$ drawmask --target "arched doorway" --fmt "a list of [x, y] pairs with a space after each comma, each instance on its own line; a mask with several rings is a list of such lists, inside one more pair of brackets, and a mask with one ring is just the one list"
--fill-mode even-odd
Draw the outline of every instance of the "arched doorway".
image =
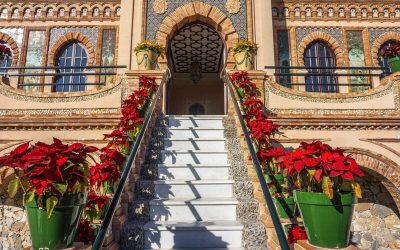
[[168, 65], [172, 73], [172, 78], [168, 84], [167, 89], [167, 113], [174, 115], [220, 115], [225, 114], [226, 106], [224, 85], [219, 76], [225, 64], [225, 45], [219, 34], [213, 27], [201, 22], [193, 22], [188, 24], [176, 31], [169, 41], [167, 53], [168, 61]]

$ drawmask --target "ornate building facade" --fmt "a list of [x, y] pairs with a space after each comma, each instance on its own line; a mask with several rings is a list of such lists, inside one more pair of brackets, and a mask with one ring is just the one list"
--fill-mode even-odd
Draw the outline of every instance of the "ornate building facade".
[[[32, 140], [48, 140], [55, 136], [68, 142], [79, 141], [97, 145], [104, 145], [103, 135], [117, 126], [121, 108], [121, 101], [136, 87], [138, 75], [156, 76], [159, 82], [168, 71], [172, 76], [165, 87], [162, 114], [188, 115], [194, 110], [207, 115], [227, 115], [231, 107], [229, 97], [220, 77], [222, 71], [234, 71], [235, 63], [231, 49], [240, 38], [255, 41], [259, 46], [255, 70], [248, 72], [261, 89], [265, 106], [284, 134], [275, 139], [286, 147], [293, 147], [301, 141], [322, 140], [349, 150], [368, 174], [363, 183], [364, 196], [356, 207], [352, 231], [352, 242], [362, 249], [400, 249], [400, 74], [391, 74], [387, 60], [378, 56], [389, 45], [400, 41], [400, 3], [396, 0], [373, 0], [357, 1], [321, 0], [317, 2], [309, 0], [120, 0], [96, 1], [68, 0], [64, 1], [34, 0], [24, 1], [8, 0], [0, 2], [0, 42], [11, 49], [12, 55], [0, 65], [0, 153], [6, 152], [19, 143]], [[19, 202], [5, 198], [4, 184], [0, 184], [0, 222], [1, 228], [0, 249], [21, 249], [29, 245], [29, 236]], [[145, 39], [155, 41], [167, 48], [166, 57], [160, 60], [158, 71], [137, 71], [137, 61], [133, 50], [137, 43]], [[196, 85], [191, 79], [196, 65], [201, 76]]]

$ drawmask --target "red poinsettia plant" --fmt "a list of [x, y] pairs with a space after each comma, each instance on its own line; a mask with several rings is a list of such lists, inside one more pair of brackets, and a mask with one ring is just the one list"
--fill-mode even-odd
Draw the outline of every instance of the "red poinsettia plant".
[[5, 45], [0, 43], [0, 62], [4, 60], [4, 59], [8, 59], [11, 55], [11, 51], [10, 48]]
[[81, 143], [75, 143], [70, 145], [64, 144], [58, 139], [54, 138], [52, 144], [47, 144], [42, 142], [38, 142], [34, 144], [27, 142], [17, 147], [6, 155], [0, 158], [0, 169], [3, 173], [3, 177], [7, 175], [7, 172], [12, 171], [14, 175], [14, 179], [9, 182], [8, 191], [10, 197], [14, 197], [20, 188], [23, 190], [25, 203], [33, 200], [35, 196], [40, 197], [43, 202], [42, 207], [45, 207], [49, 217], [51, 216], [53, 210], [58, 203], [61, 196], [70, 193], [87, 193], [89, 188], [89, 183], [88, 179], [90, 170], [90, 163], [88, 159], [93, 156], [91, 154], [99, 150], [95, 147], [87, 146]]
[[356, 182], [355, 177], [362, 177], [364, 174], [359, 167], [355, 160], [349, 155], [345, 155], [343, 150], [339, 148], [334, 149], [330, 146], [320, 141], [315, 141], [311, 143], [302, 142], [300, 146], [292, 152], [289, 152], [283, 157], [282, 162], [283, 167], [287, 169], [287, 174], [293, 181], [297, 190], [308, 192], [323, 192], [329, 199], [333, 199], [335, 193], [344, 192], [354, 192], [357, 197], [361, 197], [361, 190], [360, 185]]
[[304, 227], [304, 226], [295, 225], [291, 225], [288, 231], [288, 235], [287, 240], [288, 238], [288, 243], [291, 244], [297, 241], [298, 240], [307, 240], [307, 236], [306, 231]]
[[398, 56], [400, 56], [400, 43], [393, 43], [395, 44], [390, 44], [386, 49], [382, 50], [380, 56], [384, 58], [394, 58]]

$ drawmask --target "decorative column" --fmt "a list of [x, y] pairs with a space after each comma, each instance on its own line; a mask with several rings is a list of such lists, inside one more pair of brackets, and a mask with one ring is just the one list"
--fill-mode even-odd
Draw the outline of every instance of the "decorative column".
[[[259, 45], [259, 49], [257, 57], [256, 66], [256, 70], [264, 70], [264, 66], [274, 66], [275, 64], [274, 57], [275, 59], [274, 47], [273, 30], [273, 26], [271, 4], [271, 0], [253, 0], [254, 5], [253, 8], [254, 9], [253, 16], [255, 33], [254, 31], [254, 38], [255, 42]], [[267, 70], [267, 74], [271, 75], [275, 70], [271, 69]]]
[[[120, 35], [119, 34], [118, 53], [118, 65], [126, 65], [128, 69], [118, 69], [118, 74], [121, 74], [128, 70], [132, 69], [133, 54], [133, 50], [134, 46], [132, 42], [133, 33], [138, 33], [136, 25], [134, 28], [134, 13], [135, 7], [134, 5], [138, 2], [143, 2], [136, 0], [121, 0], [121, 10], [119, 31]], [[139, 29], [141, 28], [139, 25]]]

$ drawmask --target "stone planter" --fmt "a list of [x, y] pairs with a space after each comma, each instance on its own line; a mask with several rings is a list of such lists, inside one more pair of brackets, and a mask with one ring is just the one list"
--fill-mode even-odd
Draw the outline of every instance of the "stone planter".
[[34, 250], [45, 249], [53, 250], [62, 249], [72, 245], [76, 234], [80, 218], [87, 200], [87, 194], [77, 193], [79, 194], [68, 194], [59, 198], [59, 204], [54, 209], [50, 218], [49, 219], [46, 210], [39, 206], [37, 201], [38, 197], [36, 197], [30, 202], [24, 204], [27, 214], [28, 222], [32, 240], [32, 247]]
[[309, 243], [312, 245], [324, 248], [344, 248], [349, 245], [350, 235], [350, 229], [352, 218], [355, 199], [354, 193], [341, 193], [337, 195], [331, 200], [327, 198], [325, 194], [321, 193], [302, 192], [294, 191], [294, 198], [302, 216]]
[[238, 70], [245, 70], [245, 71], [254, 69], [255, 56], [256, 55], [251, 53], [245, 52], [241, 52], [234, 54], [235, 62], [235, 69]]
[[143, 50], [145, 51], [140, 51], [136, 53], [136, 56], [139, 70], [155, 70], [158, 65], [158, 57], [161, 55], [159, 54], [149, 50]]
[[390, 58], [388, 61], [388, 63], [390, 67], [392, 73], [396, 72], [400, 72], [400, 56], [396, 56], [398, 57]]

